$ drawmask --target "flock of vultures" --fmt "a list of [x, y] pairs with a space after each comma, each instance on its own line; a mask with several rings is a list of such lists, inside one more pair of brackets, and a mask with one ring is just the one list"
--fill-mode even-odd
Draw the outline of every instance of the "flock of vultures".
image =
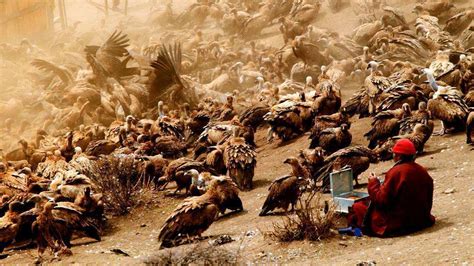
[[[459, 8], [454, 0], [419, 1], [412, 7], [417, 19], [410, 21], [396, 8], [376, 0], [356, 0], [346, 3], [341, 0], [220, 0], [199, 0], [180, 13], [174, 10], [172, 1], [150, 15], [146, 26], [128, 21], [120, 22], [115, 31], [100, 27], [91, 33], [76, 30], [79, 23], [59, 32], [44, 47], [24, 38], [19, 44], [1, 43], [0, 52], [3, 97], [0, 101], [1, 146], [0, 177], [0, 251], [24, 243], [36, 243], [39, 258], [48, 249], [57, 254], [70, 254], [71, 238], [88, 237], [100, 241], [109, 211], [120, 198], [106, 190], [115, 186], [153, 186], [157, 192], [169, 186], [175, 190], [169, 194], [187, 196], [163, 223], [158, 240], [164, 249], [200, 236], [217, 219], [228, 210], [238, 212], [245, 208], [238, 191], [252, 190], [257, 154], [254, 133], [265, 129], [268, 142], [287, 142], [309, 132], [310, 146], [284, 161], [293, 169], [285, 176], [274, 179], [259, 215], [264, 216], [278, 209], [294, 209], [299, 197], [307, 191], [328, 191], [330, 172], [349, 166], [354, 170], [354, 182], [371, 164], [391, 159], [391, 149], [398, 138], [408, 138], [414, 143], [419, 155], [432, 134], [448, 135], [454, 132], [466, 132], [466, 142], [471, 144], [474, 125], [474, 9]], [[358, 15], [360, 25], [348, 36], [314, 26], [322, 7], [333, 13], [349, 7]], [[371, 117], [372, 123], [365, 136], [369, 142], [369, 147], [352, 145], [351, 121], [357, 117]], [[258, 41], [272, 27], [280, 30], [285, 46], [279, 47]], [[348, 83], [359, 88], [351, 98], [341, 99], [341, 92]], [[441, 121], [441, 130], [433, 132], [435, 120]]]

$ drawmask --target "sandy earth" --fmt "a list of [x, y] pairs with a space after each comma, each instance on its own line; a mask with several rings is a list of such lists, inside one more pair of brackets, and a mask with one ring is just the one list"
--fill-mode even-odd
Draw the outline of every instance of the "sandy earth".
[[[409, 236], [385, 239], [363, 237], [359, 238], [351, 237], [343, 238], [339, 236], [318, 242], [294, 242], [290, 244], [281, 244], [264, 237], [264, 232], [272, 229], [272, 224], [282, 220], [280, 216], [259, 217], [258, 214], [266, 196], [268, 186], [272, 180], [289, 172], [289, 168], [281, 162], [288, 157], [297, 155], [298, 150], [308, 147], [309, 143], [307, 134], [286, 144], [273, 143], [269, 144], [265, 142], [265, 132], [263, 128], [256, 133], [258, 149], [258, 162], [255, 177], [255, 190], [240, 193], [245, 209], [243, 213], [232, 215], [216, 221], [204, 235], [212, 238], [222, 234], [227, 234], [238, 240], [222, 246], [230, 250], [242, 249], [240, 253], [245, 262], [276, 264], [285, 264], [352, 265], [364, 261], [374, 261], [382, 265], [414, 264], [418, 265], [451, 264], [474, 264], [474, 152], [465, 143], [465, 136], [461, 134], [438, 137], [434, 136], [426, 143], [425, 154], [416, 160], [428, 169], [435, 182], [433, 213], [438, 220], [433, 227]], [[62, 264], [141, 264], [149, 256], [159, 252], [158, 233], [163, 222], [169, 214], [182, 200], [165, 197], [159, 192], [159, 205], [142, 207], [134, 210], [128, 216], [109, 219], [112, 228], [101, 242], [96, 243], [83, 239], [77, 240], [72, 250], [74, 255], [70, 257], [49, 261]], [[352, 12], [347, 8], [338, 14], [323, 13], [315, 25], [329, 28], [347, 34], [356, 23]], [[10, 255], [7, 259], [1, 260], [0, 264], [14, 264], [33, 263], [37, 252], [33, 249], [20, 251], [7, 251]], [[351, 129], [353, 137], [353, 145], [367, 145], [367, 141], [361, 137], [369, 129], [370, 119], [353, 119]], [[361, 177], [362, 184], [366, 182], [368, 173], [372, 171], [381, 175], [391, 167], [392, 161], [373, 165]], [[343, 88], [343, 99], [348, 99], [356, 88]], [[114, 254], [109, 250], [118, 248], [127, 253], [129, 257]], [[443, 193], [449, 189], [454, 189], [454, 193]], [[408, 12], [408, 7], [403, 9]], [[439, 123], [435, 129], [439, 129]]]

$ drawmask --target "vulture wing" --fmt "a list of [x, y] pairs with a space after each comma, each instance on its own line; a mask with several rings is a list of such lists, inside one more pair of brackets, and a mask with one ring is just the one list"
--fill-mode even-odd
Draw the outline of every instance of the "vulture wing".
[[172, 213], [166, 220], [160, 231], [158, 238], [164, 247], [171, 246], [173, 242], [179, 240], [179, 238], [188, 236], [191, 237], [199, 235], [209, 228], [209, 227], [215, 220], [219, 211], [218, 207], [214, 204], [207, 201], [203, 196], [187, 199], [179, 206]]
[[67, 69], [66, 68], [57, 66], [52, 63], [45, 60], [39, 59], [35, 59], [30, 63], [37, 68], [42, 71], [47, 72], [53, 73], [53, 74], [58, 76], [66, 85], [69, 85], [73, 83], [73, 76], [71, 72]]

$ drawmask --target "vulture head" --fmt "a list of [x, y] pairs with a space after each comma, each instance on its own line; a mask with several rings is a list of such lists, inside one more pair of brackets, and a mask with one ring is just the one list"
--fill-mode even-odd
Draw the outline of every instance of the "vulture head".
[[378, 68], [380, 64], [378, 62], [374, 61], [370, 61], [367, 66], [367, 69], [370, 69], [372, 71], [376, 71]]
[[404, 116], [410, 116], [411, 114], [411, 109], [409, 104], [408, 103], [404, 103], [402, 106], [402, 109], [404, 113]]
[[290, 157], [286, 159], [286, 161], [285, 159], [283, 163], [291, 165], [297, 164], [298, 162], [297, 158], [293, 157]]
[[6, 165], [2, 162], [0, 162], [0, 173], [6, 173], [7, 169]]
[[75, 154], [77, 154], [77, 155], [82, 153], [82, 148], [80, 147], [75, 147], [74, 150]]
[[426, 102], [423, 101], [418, 104], [418, 109], [419, 111], [423, 111], [427, 110], [427, 106]]
[[344, 123], [340, 126], [342, 132], [347, 132], [349, 130], [350, 126], [348, 124]]
[[199, 172], [197, 170], [193, 169], [186, 171], [184, 175], [186, 177], [190, 177], [192, 181], [192, 184], [198, 185], [197, 184], [199, 177]]

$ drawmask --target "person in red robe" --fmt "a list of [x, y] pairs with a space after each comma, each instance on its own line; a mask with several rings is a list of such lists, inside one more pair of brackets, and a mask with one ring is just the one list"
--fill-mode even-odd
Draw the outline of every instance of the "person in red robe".
[[361, 228], [366, 234], [381, 237], [395, 236], [408, 234], [425, 228], [431, 226], [435, 223], [435, 217], [431, 215], [432, 204], [433, 200], [433, 180], [424, 167], [415, 162], [416, 149], [413, 143], [407, 139], [401, 139], [395, 145], [393, 149], [395, 165], [386, 173], [383, 183], [372, 172], [369, 178], [368, 185], [369, 201], [358, 202], [354, 204], [348, 217], [349, 222], [349, 226]]

